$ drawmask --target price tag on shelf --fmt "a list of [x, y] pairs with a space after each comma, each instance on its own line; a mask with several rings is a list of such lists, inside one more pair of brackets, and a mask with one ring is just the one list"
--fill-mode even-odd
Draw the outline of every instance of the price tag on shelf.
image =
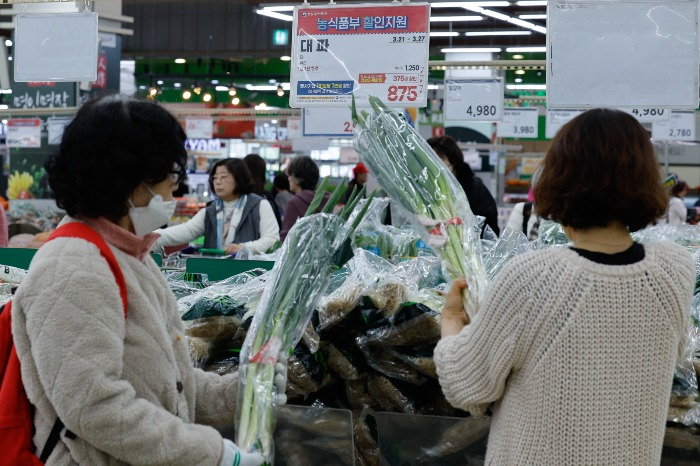
[[644, 122], [665, 121], [669, 119], [671, 112], [670, 110], [661, 108], [623, 108], [619, 109], [626, 112], [630, 114], [635, 117], [638, 121], [644, 123]]
[[6, 143], [7, 147], [22, 148], [41, 148], [41, 137], [42, 121], [38, 118], [20, 118], [18, 119], [9, 119], [7, 125]]
[[546, 138], [553, 138], [562, 126], [572, 119], [581, 114], [584, 110], [553, 110], [549, 109], [547, 112], [546, 129], [545, 133]]
[[[351, 112], [349, 108], [327, 107], [315, 107], [313, 108], [304, 108], [302, 114], [303, 118], [302, 122], [303, 136], [322, 136], [345, 137], [352, 137], [354, 130], [354, 124], [351, 117]], [[358, 112], [362, 110], [358, 108]], [[363, 110], [368, 111], [368, 109]]]
[[538, 109], [533, 107], [509, 107], [503, 109], [503, 115], [501, 121], [497, 122], [497, 136], [502, 137], [525, 138], [538, 138]]
[[368, 5], [343, 6], [334, 4], [318, 6], [300, 5], [294, 11], [290, 96], [290, 106], [307, 108], [324, 106], [346, 107], [350, 105], [353, 93], [359, 105], [368, 106], [368, 97], [372, 95], [381, 98], [387, 105], [395, 107], [424, 107], [427, 103], [430, 4], [394, 2]]
[[666, 121], [660, 121], [652, 122], [652, 138], [656, 140], [695, 141], [695, 134], [696, 120], [694, 111], [671, 111], [670, 118]]
[[445, 80], [445, 109], [444, 116], [445, 120], [470, 121], [496, 121], [501, 120], [504, 96], [503, 78], [487, 78], [485, 79], [451, 80]]

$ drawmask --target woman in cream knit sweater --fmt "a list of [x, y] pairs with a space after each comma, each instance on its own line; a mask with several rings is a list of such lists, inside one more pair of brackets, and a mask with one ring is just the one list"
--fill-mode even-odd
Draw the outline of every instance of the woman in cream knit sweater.
[[461, 308], [460, 293], [467, 283], [458, 279], [452, 287], [442, 317], [442, 338], [435, 351], [435, 360], [442, 389], [451, 404], [474, 413], [483, 413], [490, 403], [495, 402], [486, 463], [490, 465], [659, 465], [674, 367], [683, 351], [695, 274], [692, 258], [683, 248], [673, 243], [637, 244], [629, 235], [665, 213], [667, 198], [661, 186], [659, 168], [647, 133], [633, 117], [620, 111], [596, 109], [578, 116], [561, 129], [544, 161], [543, 173], [535, 189], [537, 215], [560, 222], [574, 246], [536, 251], [513, 259], [494, 280], [474, 321], [470, 323]]

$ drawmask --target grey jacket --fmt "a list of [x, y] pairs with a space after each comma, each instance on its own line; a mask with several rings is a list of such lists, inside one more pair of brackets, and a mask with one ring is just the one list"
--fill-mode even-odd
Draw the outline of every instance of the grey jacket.
[[[233, 242], [238, 244], [256, 240], [260, 238], [260, 216], [259, 205], [263, 198], [255, 194], [247, 194], [247, 200], [239, 223], [236, 230]], [[212, 201], [206, 207], [204, 242], [204, 247], [209, 248], [216, 248], [218, 231], [217, 227], [216, 210], [216, 201]]]

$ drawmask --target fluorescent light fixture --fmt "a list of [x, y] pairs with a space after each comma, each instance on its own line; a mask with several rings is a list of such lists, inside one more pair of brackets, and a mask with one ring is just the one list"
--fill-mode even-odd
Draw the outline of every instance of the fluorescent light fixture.
[[271, 11], [264, 9], [258, 9], [257, 8], [256, 13], [261, 15], [283, 20], [288, 21], [293, 21], [293, 16], [287, 15], [273, 11]]
[[[278, 85], [256, 85], [246, 84], [245, 87], [247, 90], [254, 91], [275, 91], [278, 89]], [[284, 91], [289, 91], [290, 87], [290, 83], [280, 83]]]
[[465, 32], [465, 36], [501, 36], [522, 35], [531, 35], [531, 31], [473, 31], [471, 32]]
[[141, 85], [137, 87], [141, 90], [145, 90], [148, 88], [144, 85]]
[[449, 22], [470, 21], [478, 21], [484, 18], [480, 16], [439, 16], [437, 17], [430, 17], [430, 22]]
[[524, 20], [515, 18], [509, 18], [508, 21], [509, 23], [513, 24], [530, 29], [543, 34], [546, 34], [546, 28]]
[[506, 85], [507, 90], [508, 89], [515, 90], [546, 90], [546, 85], [544, 84], [516, 84], [514, 85]]
[[521, 19], [545, 19], [547, 18], [547, 14], [523, 14], [518, 16]]
[[9, 106], [4, 104], [2, 104], [1, 106], [0, 104], [0, 109], [5, 110], [9, 108]]
[[182, 58], [177, 58], [173, 61], [177, 64], [182, 64], [186, 63], [186, 59]]
[[431, 31], [430, 33], [430, 37], [454, 37], [459, 36], [459, 32], [443, 32]]
[[0, 94], [12, 94], [12, 89], [0, 89]]
[[547, 6], [548, 1], [544, 0], [525, 0], [523, 1], [517, 1], [516, 4], [518, 6]]
[[430, 90], [437, 90], [439, 89], [439, 85], [435, 84], [429, 84], [427, 89]]
[[476, 1], [472, 2], [439, 2], [431, 3], [431, 8], [457, 8], [467, 6], [473, 6], [496, 7], [506, 7], [511, 5], [511, 2], [505, 1]]
[[538, 46], [532, 46], [530, 47], [510, 47], [506, 48], [506, 52], [519, 53], [544, 52], [546, 52], [546, 47], [544, 46], [536, 47]]
[[159, 85], [163, 85], [164, 83], [164, 81], [162, 80], [158, 80], [157, 83]]
[[501, 52], [501, 48], [495, 47], [474, 47], [470, 48], [445, 48], [441, 49], [441, 53], [494, 53]]
[[215, 88], [216, 91], [222, 91], [226, 92], [230, 89], [226, 86], [221, 85], [217, 85]]
[[526, 71], [521, 69], [519, 69], [515, 71], [515, 74], [520, 75], [522, 75], [526, 73]]
[[281, 59], [279, 60], [286, 61], [291, 61], [291, 57], [289, 56], [283, 56], [279, 58]]
[[286, 11], [293, 11], [295, 7], [293, 6], [295, 5], [282, 5], [278, 6], [264, 6], [263, 9], [267, 11], [277, 12]]
[[212, 81], [211, 79], [211, 84], [215, 85], [219, 84], [219, 80], [215, 79], [213, 79]]
[[177, 88], [181, 88], [181, 83], [177, 82], [175, 84], [174, 82], [174, 87]]
[[516, 54], [512, 56], [512, 58], [517, 60], [520, 59], [524, 59], [524, 56], [520, 54]]
[[464, 9], [497, 19], [524, 27], [546, 35], [546, 28], [526, 21], [520, 20], [522, 19], [513, 18], [505, 14], [490, 10], [485, 9], [479, 6], [463, 6]]
[[515, 81], [515, 83], [522, 83], [523, 79], [522, 81], [522, 78], [516, 78]]

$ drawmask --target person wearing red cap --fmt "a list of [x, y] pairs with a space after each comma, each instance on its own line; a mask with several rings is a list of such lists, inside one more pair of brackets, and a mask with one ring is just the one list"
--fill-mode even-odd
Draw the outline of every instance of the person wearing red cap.
[[348, 188], [345, 195], [344, 203], [347, 203], [352, 192], [355, 187], [357, 187], [357, 193], [365, 186], [367, 179], [367, 175], [369, 172], [366, 166], [362, 163], [359, 163], [352, 169], [354, 177], [353, 180], [348, 183]]

